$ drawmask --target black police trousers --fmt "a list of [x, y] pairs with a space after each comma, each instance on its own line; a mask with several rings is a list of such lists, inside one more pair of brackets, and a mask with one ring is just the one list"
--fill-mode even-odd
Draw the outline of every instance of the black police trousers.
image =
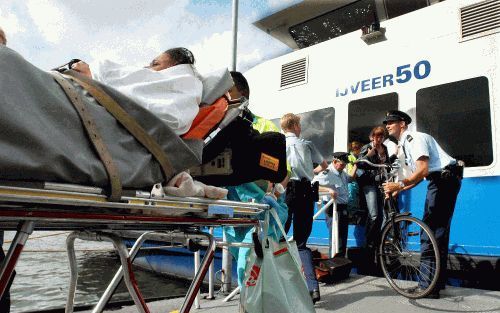
[[288, 207], [288, 217], [285, 226], [285, 231], [288, 232], [291, 226], [293, 220], [293, 236], [299, 250], [306, 248], [306, 244], [312, 230], [313, 217], [314, 213], [314, 201], [312, 191], [311, 182], [305, 179], [301, 180], [290, 180], [287, 186], [285, 201]]
[[[433, 232], [437, 242], [440, 255], [440, 273], [437, 284], [432, 292], [438, 292], [445, 287], [447, 277], [446, 273], [447, 267], [448, 252], [450, 229], [451, 223], [456, 201], [461, 185], [461, 178], [456, 175], [444, 177], [438, 173], [434, 173], [426, 177], [429, 181], [426, 198], [424, 211], [423, 220], [430, 228]], [[430, 244], [430, 239], [426, 236], [421, 236], [421, 253], [423, 258], [427, 255], [426, 251]], [[422, 262], [421, 269], [422, 273], [426, 273], [428, 269], [434, 267], [434, 262], [431, 257], [427, 262]], [[427, 287], [429, 282], [421, 281], [421, 287]]]
[[301, 180], [290, 180], [287, 186], [285, 201], [288, 207], [288, 217], [284, 227], [287, 234], [293, 220], [293, 236], [297, 246], [303, 267], [304, 274], [309, 292], [319, 291], [319, 288], [314, 269], [312, 254], [311, 250], [306, 245], [312, 230], [312, 225], [313, 221], [315, 196], [310, 181], [303, 179]]

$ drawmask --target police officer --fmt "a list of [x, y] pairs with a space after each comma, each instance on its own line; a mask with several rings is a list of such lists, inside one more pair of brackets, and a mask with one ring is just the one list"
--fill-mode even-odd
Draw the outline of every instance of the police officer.
[[[288, 218], [285, 224], [285, 230], [288, 232], [293, 219], [293, 236], [298, 248], [304, 270], [306, 280], [313, 302], [319, 301], [320, 297], [319, 288], [312, 262], [312, 255], [306, 244], [312, 229], [314, 206], [318, 194], [311, 184], [314, 175], [326, 169], [328, 165], [313, 144], [309, 141], [299, 138], [301, 131], [300, 117], [292, 113], [287, 113], [280, 119], [280, 125], [286, 136], [286, 149], [287, 161], [291, 168], [290, 180], [287, 185], [285, 201], [288, 207]], [[315, 168], [313, 168], [313, 163], [320, 164]]]
[[[390, 135], [397, 139], [399, 145], [403, 150], [408, 164], [413, 171], [410, 176], [398, 182], [392, 182], [384, 184], [384, 192], [389, 193], [399, 192], [411, 188], [425, 178], [429, 181], [426, 197], [423, 220], [432, 230], [438, 243], [441, 265], [439, 278], [436, 286], [427, 297], [436, 299], [440, 296], [439, 291], [445, 287], [446, 279], [446, 263], [448, 255], [449, 236], [451, 221], [457, 197], [460, 189], [463, 170], [463, 162], [458, 162], [443, 150], [432, 136], [424, 133], [408, 130], [408, 125], [412, 120], [406, 113], [399, 111], [388, 111], [384, 123]], [[421, 251], [425, 251], [430, 242], [428, 238], [421, 237]], [[428, 286], [428, 282], [421, 281], [419, 288], [424, 288]]]
[[[335, 152], [333, 155], [333, 160], [326, 170], [320, 173], [314, 177], [313, 182], [317, 181], [319, 184], [319, 192], [328, 192], [333, 199], [335, 199], [338, 216], [338, 231], [334, 236], [339, 236], [339, 253], [334, 256], [346, 257], [347, 240], [348, 232], [348, 226], [349, 222], [347, 208], [349, 200], [349, 193], [348, 184], [354, 180], [354, 177], [347, 174], [344, 170], [349, 160], [348, 158], [349, 154], [345, 152]], [[333, 206], [330, 206], [326, 211], [326, 221], [330, 237], [332, 233], [332, 226]], [[356, 168], [356, 164], [354, 164], [351, 172], [355, 174]]]

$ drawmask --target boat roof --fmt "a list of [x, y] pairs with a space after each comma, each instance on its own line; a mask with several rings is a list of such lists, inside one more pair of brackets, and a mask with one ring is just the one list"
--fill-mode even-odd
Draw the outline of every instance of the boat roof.
[[294, 49], [300, 49], [288, 31], [289, 27], [293, 26], [323, 14], [349, 4], [355, 2], [355, 0], [338, 0], [334, 1], [314, 0], [304, 0], [304, 1], [286, 8], [253, 23], [255, 26]]

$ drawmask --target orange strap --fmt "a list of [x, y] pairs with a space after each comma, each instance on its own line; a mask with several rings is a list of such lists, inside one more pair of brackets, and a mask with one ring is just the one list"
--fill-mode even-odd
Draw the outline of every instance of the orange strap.
[[209, 132], [216, 127], [219, 123], [224, 117], [228, 107], [228, 101], [223, 97], [221, 97], [213, 104], [209, 106], [201, 107], [190, 128], [188, 132], [181, 136], [184, 139], [204, 139]]

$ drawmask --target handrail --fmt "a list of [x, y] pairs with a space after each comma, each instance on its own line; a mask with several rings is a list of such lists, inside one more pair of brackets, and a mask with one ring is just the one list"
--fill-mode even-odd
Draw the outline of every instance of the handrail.
[[370, 166], [377, 168], [381, 168], [392, 169], [400, 167], [397, 161], [395, 163], [391, 164], [384, 164], [386, 163], [378, 164], [372, 163], [372, 162], [366, 159], [359, 159], [354, 162], [355, 164], [360, 163], [365, 163]]
[[[326, 211], [331, 204], [333, 206], [332, 223], [332, 227], [330, 236], [329, 249], [329, 253], [332, 258], [339, 252], [338, 223], [338, 219], [337, 204], [335, 199], [331, 198], [328, 202], [321, 207], [313, 216], [313, 221], [317, 219], [320, 215]], [[319, 193], [319, 196], [329, 196], [329, 193]], [[292, 241], [293, 239], [293, 235], [287, 240]]]

